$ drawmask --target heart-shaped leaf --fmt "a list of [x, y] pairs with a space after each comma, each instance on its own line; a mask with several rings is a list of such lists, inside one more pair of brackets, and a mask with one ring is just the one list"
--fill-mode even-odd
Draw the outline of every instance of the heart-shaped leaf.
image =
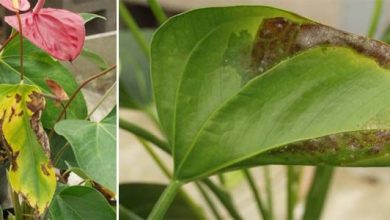
[[[78, 86], [74, 76], [59, 62], [54, 60], [48, 55], [25, 39], [24, 42], [24, 63], [25, 83], [32, 84], [38, 86], [44, 93], [49, 94], [50, 90], [46, 83], [46, 79], [50, 79], [60, 83], [60, 84], [67, 94], [73, 94]], [[19, 39], [16, 38], [8, 44], [1, 55], [0, 64], [0, 69], [1, 73], [0, 78], [0, 83], [19, 83], [20, 79], [20, 64]], [[79, 93], [67, 110], [67, 119], [84, 119], [87, 115], [87, 108], [82, 93]], [[55, 105], [55, 101], [51, 100], [47, 100], [47, 106], [42, 115], [42, 121], [45, 128], [52, 128], [62, 108]]]
[[40, 116], [42, 111], [45, 106], [45, 101], [40, 91], [36, 86], [26, 85], [6, 85], [2, 84], [0, 87], [1, 134], [3, 142], [11, 152], [11, 163], [8, 175], [9, 182], [13, 190], [19, 194], [33, 207], [41, 214], [47, 209], [54, 194], [56, 186], [56, 179], [53, 167], [50, 160], [50, 149], [47, 136], [40, 122]]
[[0, 4], [9, 10], [14, 11], [26, 11], [30, 9], [30, 4], [28, 0], [0, 0]]
[[[244, 7], [211, 8], [192, 11], [171, 19], [157, 31], [152, 42], [152, 78], [159, 116], [173, 150], [175, 166], [175, 178], [186, 181], [205, 176], [226, 169], [272, 163], [280, 163], [282, 157], [286, 158], [280, 147], [287, 147], [290, 153], [296, 149], [294, 143], [322, 138], [315, 152], [315, 157], [303, 156], [291, 160], [289, 164], [361, 165], [361, 161], [368, 158], [364, 150], [381, 151], [382, 156], [387, 155], [385, 145], [390, 127], [390, 70], [383, 68], [390, 64], [390, 47], [383, 43], [346, 33], [314, 22], [285, 11], [267, 7], [244, 6]], [[326, 137], [332, 134], [342, 151], [348, 152], [352, 159], [347, 160], [330, 154], [321, 154], [325, 151], [332, 151]], [[354, 131], [371, 132], [373, 138], [364, 140], [349, 133]], [[357, 140], [365, 141], [364, 148], [351, 148], [347, 140], [352, 140], [351, 135]], [[363, 163], [367, 165], [390, 165], [390, 157], [381, 158], [381, 163]], [[308, 142], [303, 142], [301, 151], [309, 152]], [[261, 156], [267, 151], [273, 152], [267, 158]], [[381, 142], [379, 150], [372, 150]]]
[[71, 186], [73, 187], [68, 187], [60, 191], [54, 198], [49, 210], [49, 213], [52, 219], [65, 220], [69, 219], [76, 220], [92, 219], [99, 220], [114, 220], [116, 215], [114, 210], [100, 193], [96, 190], [92, 188], [80, 186]]
[[[44, 8], [36, 12], [36, 11], [25, 13], [21, 15], [21, 19], [23, 35], [33, 43], [57, 59], [67, 61], [71, 61], [78, 57], [83, 47], [85, 39], [85, 30], [83, 18], [77, 14], [66, 10], [58, 9]], [[5, 21], [12, 27], [19, 31], [18, 18], [15, 16], [6, 16]]]
[[92, 122], [84, 120], [64, 120], [58, 123], [55, 127], [57, 133], [64, 136], [71, 145], [79, 166], [91, 178], [114, 192], [116, 191], [116, 108], [114, 108], [110, 114], [106, 118], [99, 122]]

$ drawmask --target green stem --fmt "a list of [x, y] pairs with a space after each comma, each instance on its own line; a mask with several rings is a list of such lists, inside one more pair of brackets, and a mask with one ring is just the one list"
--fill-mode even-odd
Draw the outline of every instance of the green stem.
[[161, 140], [154, 135], [152, 134], [148, 131], [132, 123], [120, 118], [119, 121], [119, 127], [140, 137], [146, 140], [147, 141], [152, 143], [158, 147], [162, 150], [170, 154], [170, 149], [167, 143]]
[[175, 180], [171, 180], [171, 181], [153, 208], [152, 212], [150, 214], [147, 219], [150, 220], [162, 220], [165, 214], [176, 196], [180, 189], [183, 184], [182, 182]]
[[158, 0], [148, 0], [149, 5], [155, 17], [159, 23], [160, 25], [166, 21], [167, 19], [167, 17], [164, 12], [161, 6], [157, 1]]
[[105, 93], [102, 97], [90, 112], [86, 118], [84, 119], [87, 120], [88, 120], [95, 112], [104, 102], [109, 96], [116, 86], [117, 83], [115, 82]]
[[238, 212], [232, 201], [230, 197], [226, 192], [222, 190], [217, 186], [209, 179], [203, 179], [202, 181], [213, 193], [223, 205], [229, 213], [233, 219], [242, 219], [242, 218]]
[[11, 196], [14, 209], [15, 215], [15, 220], [22, 220], [22, 217], [23, 215], [20, 203], [18, 194], [16, 192], [12, 191]]
[[126, 7], [126, 6], [123, 2], [123, 0], [121, 0], [119, 3], [119, 13], [122, 20], [127, 26], [130, 30], [134, 36], [135, 39], [138, 43], [145, 54], [149, 57], [149, 48], [148, 44], [145, 39], [140, 29], [131, 14]]
[[381, 15], [383, 3], [383, 0], [376, 0], [373, 13], [372, 15], [371, 22], [368, 33], [368, 37], [372, 38], [375, 36], [379, 22]]
[[249, 185], [255, 200], [260, 214], [264, 220], [270, 220], [270, 218], [268, 212], [264, 206], [260, 197], [260, 194], [255, 184], [255, 182], [252, 175], [248, 169], [243, 169], [242, 171]]
[[205, 201], [210, 209], [214, 217], [218, 220], [222, 219], [222, 218], [218, 210], [202, 185], [197, 182], [195, 182], [195, 183], [201, 194], [205, 200]]
[[334, 167], [317, 167], [315, 173], [308, 195], [306, 199], [306, 205], [303, 220], [319, 220], [322, 212], [323, 208], [333, 175]]
[[226, 187], [226, 183], [224, 175], [221, 173], [222, 174], [218, 174], [217, 176], [220, 183], [223, 187]]
[[[170, 150], [168, 143], [165, 142], [161, 140], [149, 132], [142, 128], [136, 125], [126, 121], [122, 119], [119, 119], [119, 127], [145, 140], [150, 142], [155, 145], [169, 154], [171, 153]], [[239, 216], [237, 211], [232, 203], [230, 198], [228, 194], [217, 187], [214, 183], [209, 180], [207, 184], [209, 188], [212, 187], [212, 192], [218, 192], [219, 194], [220, 195], [216, 195], [227, 210], [234, 210], [230, 212], [232, 212], [234, 216]], [[161, 160], [160, 159], [152, 155], [151, 156], [155, 159], [157, 164], [163, 164], [156, 161]], [[221, 198], [222, 195], [225, 198]], [[207, 200], [207, 197], [203, 199]], [[211, 206], [210, 209], [214, 209]], [[169, 175], [172, 176], [172, 174]]]
[[158, 156], [147, 142], [142, 138], [137, 137], [138, 140], [143, 146], [148, 153], [156, 163], [157, 165], [168, 179], [171, 179], [172, 177], [172, 175], [169, 170], [164, 164], [163, 162]]
[[[145, 149], [152, 158], [156, 163], [157, 165], [168, 179], [171, 179], [173, 175], [171, 173], [167, 167], [165, 166], [163, 162], [154, 151], [152, 148], [144, 139], [137, 137], [137, 138], [142, 145], [143, 145]], [[194, 201], [184, 190], [180, 190], [179, 193], [182, 197], [201, 220], [205, 218], [204, 214], [201, 210], [200, 208]]]
[[294, 219], [294, 212], [297, 200], [297, 192], [299, 188], [299, 172], [295, 166], [287, 166], [287, 219], [290, 220]]
[[270, 172], [270, 168], [267, 166], [266, 166], [263, 168], [264, 172], [265, 185], [267, 197], [267, 202], [268, 212], [270, 219], [274, 219], [273, 208], [273, 200], [272, 185]]

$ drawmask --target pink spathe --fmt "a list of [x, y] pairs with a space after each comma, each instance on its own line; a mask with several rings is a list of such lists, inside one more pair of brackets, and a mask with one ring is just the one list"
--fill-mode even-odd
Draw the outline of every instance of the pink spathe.
[[18, 8], [15, 8], [13, 4], [13, 0], [0, 0], [0, 4], [9, 10], [16, 12], [17, 11], [26, 11], [30, 9], [30, 4], [28, 0], [18, 0], [19, 3]]
[[[37, 46], [57, 59], [67, 61], [71, 61], [78, 57], [83, 47], [86, 33], [85, 32], [84, 22], [81, 16], [75, 13], [62, 9], [42, 8], [45, 1], [41, 0], [36, 5], [32, 12], [21, 14], [22, 32], [24, 36]], [[5, 21], [14, 28], [19, 31], [18, 18], [15, 16], [6, 16]]]

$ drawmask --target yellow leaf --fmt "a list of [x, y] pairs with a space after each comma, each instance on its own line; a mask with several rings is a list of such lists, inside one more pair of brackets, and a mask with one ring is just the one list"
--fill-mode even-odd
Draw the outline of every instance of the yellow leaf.
[[47, 209], [54, 194], [56, 186], [56, 179], [54, 169], [49, 158], [50, 154], [48, 138], [41, 125], [40, 120], [41, 113], [45, 106], [45, 101], [38, 87], [27, 85], [0, 85], [0, 117], [2, 140], [4, 144], [9, 150], [11, 154], [10, 166], [8, 176], [10, 184], [13, 190], [23, 197], [29, 204], [37, 210], [38, 214], [42, 214]]

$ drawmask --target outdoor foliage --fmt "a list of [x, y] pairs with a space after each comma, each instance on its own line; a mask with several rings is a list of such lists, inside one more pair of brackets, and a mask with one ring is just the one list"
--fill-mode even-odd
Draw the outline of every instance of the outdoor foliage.
[[[80, 90], [91, 81], [115, 69], [115, 65], [94, 76], [78, 85], [73, 74], [62, 65], [60, 61], [72, 61], [80, 55], [83, 49], [85, 38], [85, 21], [81, 15], [66, 10], [43, 8], [45, 1], [41, 0], [30, 11], [30, 3], [26, 0], [2, 0], [0, 4], [16, 14], [5, 17], [5, 21], [15, 29], [1, 47], [0, 75], [0, 128], [1, 144], [0, 148], [1, 158], [1, 193], [8, 190], [7, 181], [11, 189], [11, 195], [0, 194], [0, 207], [7, 219], [115, 219], [114, 206], [109, 204], [115, 200], [116, 192], [116, 130], [116, 107], [101, 122], [93, 122], [89, 118], [93, 112], [88, 112], [85, 100]], [[71, 171], [84, 179], [80, 186], [72, 186], [67, 182]], [[3, 207], [3, 202], [12, 197], [12, 207]], [[72, 125], [76, 125], [85, 136], [81, 136]], [[98, 18], [100, 16], [88, 15], [87, 20]], [[62, 166], [68, 162], [69, 167]], [[100, 56], [94, 53], [95, 58]], [[66, 150], [67, 155], [62, 156]], [[50, 151], [56, 149], [55, 153]], [[2, 171], [7, 168], [7, 172]]]
[[[141, 128], [123, 119], [119, 120], [121, 127], [154, 144], [173, 156], [174, 168], [172, 176], [155, 156], [151, 154], [171, 181], [149, 215], [148, 219], [161, 219], [183, 184], [194, 182], [200, 191], [207, 186], [234, 219], [241, 219], [240, 215], [232, 204], [228, 193], [207, 178], [213, 175], [223, 176], [223, 172], [239, 169], [243, 170], [264, 219], [272, 219], [272, 202], [262, 200], [247, 168], [268, 164], [307, 165], [318, 166], [308, 198], [303, 219], [319, 219], [332, 175], [332, 166], [390, 166], [390, 138], [390, 46], [385, 43], [368, 38], [351, 34], [316, 22], [284, 10], [260, 6], [236, 6], [234, 7], [207, 8], [190, 11], [171, 18], [155, 31], [150, 48], [151, 78], [160, 127], [168, 142], [160, 140]], [[288, 165], [288, 204], [287, 219], [292, 219], [299, 181], [299, 168]], [[121, 107], [142, 109], [156, 121], [153, 111], [133, 103], [148, 103], [147, 99], [139, 100], [139, 90], [121, 98]], [[129, 14], [122, 8], [122, 18], [132, 31], [141, 51], [146, 42]], [[123, 219], [131, 219], [130, 215], [145, 216], [136, 207], [126, 206], [124, 201], [121, 214]], [[121, 84], [129, 77], [134, 66], [121, 69]], [[221, 218], [205, 194], [204, 196], [215, 218]], [[121, 193], [132, 192], [137, 185], [123, 185]], [[121, 42], [128, 41], [130, 37], [123, 33]], [[144, 50], [146, 57], [137, 63], [146, 62], [149, 50]], [[138, 80], [132, 84], [149, 85]], [[134, 59], [128, 54], [120, 59]], [[137, 79], [148, 79], [139, 73]], [[129, 86], [121, 91], [131, 91]], [[145, 208], [151, 203], [145, 202]]]

